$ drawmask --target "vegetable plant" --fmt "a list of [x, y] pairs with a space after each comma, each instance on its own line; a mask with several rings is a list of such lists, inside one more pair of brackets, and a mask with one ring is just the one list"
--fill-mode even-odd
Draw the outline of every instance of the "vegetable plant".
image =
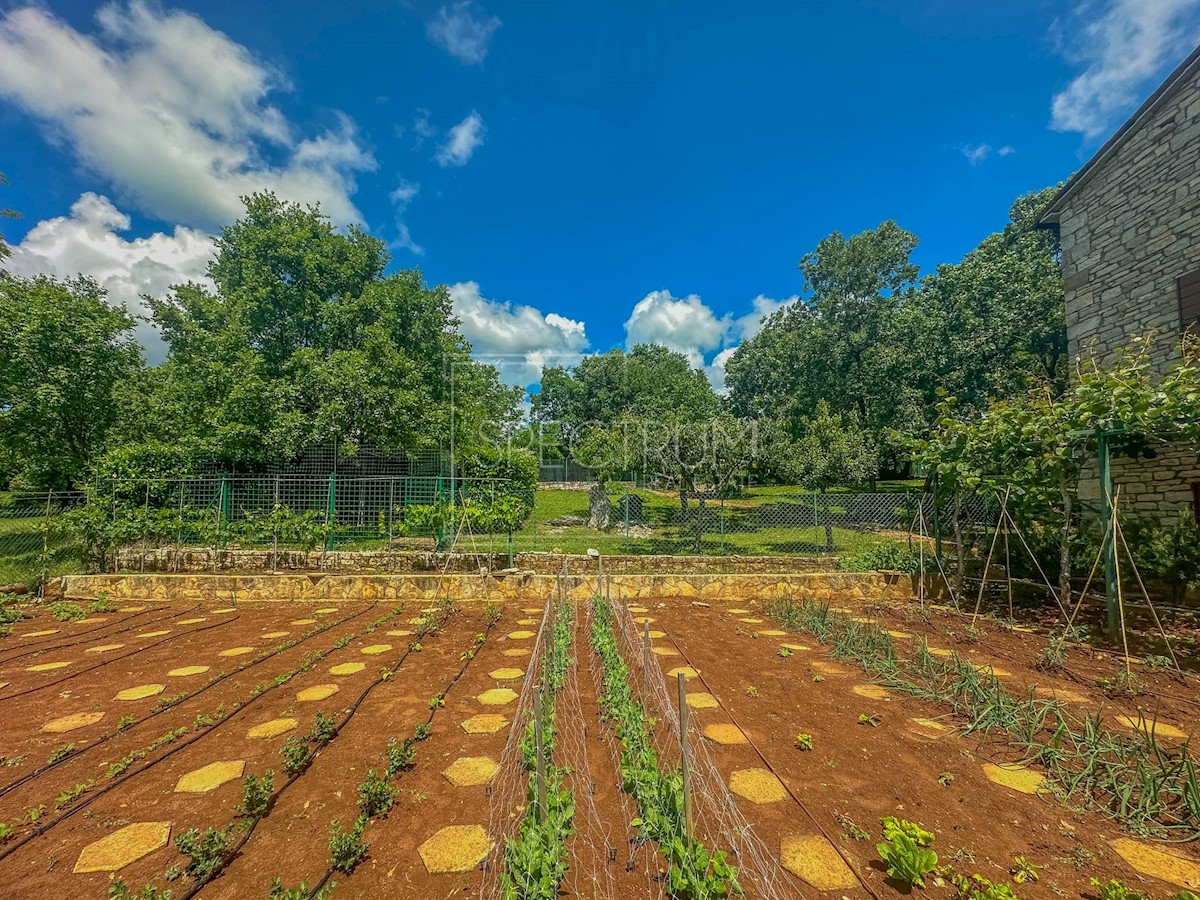
[[937, 871], [937, 855], [931, 848], [935, 836], [915, 823], [893, 817], [886, 817], [882, 820], [884, 841], [877, 844], [877, 851], [887, 867], [888, 876], [903, 883], [920, 887], [924, 887], [924, 876]]

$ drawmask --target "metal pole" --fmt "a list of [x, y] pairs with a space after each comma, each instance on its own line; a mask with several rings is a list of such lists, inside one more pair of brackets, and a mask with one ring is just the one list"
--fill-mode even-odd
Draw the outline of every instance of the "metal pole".
[[1117, 590], [1117, 570], [1116, 566], [1113, 521], [1111, 458], [1107, 432], [1096, 430], [1096, 440], [1103, 526], [1103, 550], [1106, 608], [1107, 612], [1106, 621], [1107, 632], [1111, 636], [1115, 635], [1119, 626], [1119, 606]]
[[691, 795], [691, 780], [687, 739], [688, 723], [688, 709], [686, 699], [686, 675], [680, 671], [677, 676], [680, 738], [681, 744], [681, 768], [683, 789], [684, 818], [685, 838], [690, 838], [692, 831]]
[[542, 688], [539, 686], [534, 688], [535, 742], [536, 775], [537, 797], [537, 820], [540, 824], [545, 820], [547, 807], [546, 790], [545, 764], [543, 748], [543, 732], [542, 715], [543, 707]]
[[328, 494], [326, 516], [326, 527], [327, 531], [326, 542], [326, 550], [333, 550], [333, 527], [335, 519], [336, 485], [336, 472], [331, 472], [329, 478]]
[[644, 667], [643, 686], [641, 693], [643, 718], [648, 718], [647, 701], [647, 688], [651, 663], [651, 647], [649, 631], [649, 622], [643, 623], [643, 663]]

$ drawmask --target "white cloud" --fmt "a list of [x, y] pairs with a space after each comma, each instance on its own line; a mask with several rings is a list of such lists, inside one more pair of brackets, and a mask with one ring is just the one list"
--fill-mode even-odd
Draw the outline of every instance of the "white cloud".
[[545, 313], [535, 307], [490, 300], [484, 297], [477, 282], [468, 281], [449, 285], [454, 314], [461, 320], [460, 331], [472, 343], [474, 357], [497, 366], [502, 379], [509, 384], [528, 387], [540, 379], [543, 366], [575, 365], [589, 345], [584, 323], [553, 313]]
[[[82, 195], [72, 206], [69, 215], [40, 221], [13, 250], [8, 269], [16, 275], [46, 274], [65, 279], [82, 273], [95, 278], [108, 293], [108, 302], [142, 316], [149, 314], [141, 295], [164, 297], [171, 285], [193, 280], [211, 286], [205, 271], [216, 250], [211, 236], [179, 225], [172, 234], [159, 233], [128, 241], [118, 233], [129, 229], [131, 221], [106, 198], [89, 192]], [[159, 362], [165, 357], [165, 346], [152, 324], [140, 324], [136, 331], [150, 362]]]
[[725, 382], [725, 371], [727, 362], [736, 350], [737, 346], [726, 348], [718, 353], [710, 364], [705, 367], [705, 372], [716, 393], [723, 395], [727, 393]]
[[739, 342], [754, 337], [761, 329], [766, 320], [774, 313], [783, 308], [794, 304], [801, 298], [797, 295], [793, 295], [782, 300], [776, 300], [760, 294], [753, 299], [751, 312], [736, 318], [733, 323], [733, 332]]
[[284, 198], [307, 203], [320, 202], [327, 214], [340, 223], [362, 219], [352, 201], [356, 173], [376, 168], [374, 158], [361, 145], [354, 123], [342, 115], [334, 128], [305, 138], [268, 99], [272, 91], [287, 87], [282, 77], [228, 37], [190, 13], [163, 10], [142, 0], [111, 4], [99, 9], [95, 34], [80, 33], [39, 6], [17, 8], [0, 17], [0, 92], [46, 124], [50, 138], [68, 146], [86, 167], [109, 179], [119, 194], [153, 217], [211, 229], [233, 220], [242, 210], [240, 195], [271, 188]]
[[468, 65], [481, 63], [487, 55], [489, 41], [502, 23], [498, 17], [486, 15], [478, 5], [470, 0], [460, 0], [460, 2], [442, 6], [427, 27], [427, 35], [432, 42], [448, 52], [462, 63]]
[[465, 165], [471, 158], [477, 148], [483, 144], [485, 130], [481, 116], [473, 110], [466, 118], [449, 130], [446, 140], [439, 146], [434, 158], [443, 167], [459, 167]]
[[962, 153], [966, 158], [969, 164], [974, 167], [985, 161], [992, 152], [992, 148], [989, 144], [981, 143], [982, 144], [965, 145], [960, 148]]
[[410, 203], [419, 193], [420, 185], [401, 178], [397, 187], [388, 195], [395, 208], [395, 222], [398, 236], [388, 244], [391, 248], [406, 249], [418, 255], [424, 255], [424, 249], [413, 240], [408, 226], [404, 220], [404, 216]]
[[1082, 3], [1065, 23], [1056, 23], [1057, 39], [1071, 61], [1083, 67], [1083, 71], [1051, 100], [1051, 127], [1058, 131], [1081, 132], [1088, 138], [1097, 138], [1112, 128], [1152, 90], [1167, 68], [1181, 60], [1196, 44], [1200, 34], [1200, 0], [1107, 0], [1102, 4], [1093, 1]]
[[1004, 157], [1015, 153], [1016, 149], [1010, 145], [1006, 145], [1001, 147], [996, 151], [998, 156]]
[[702, 366], [705, 353], [721, 346], [732, 323], [729, 317], [718, 318], [708, 306], [695, 294], [682, 298], [674, 298], [668, 289], [650, 292], [637, 303], [625, 325], [627, 347], [642, 343], [653, 343], [662, 345], [686, 355], [694, 367]]

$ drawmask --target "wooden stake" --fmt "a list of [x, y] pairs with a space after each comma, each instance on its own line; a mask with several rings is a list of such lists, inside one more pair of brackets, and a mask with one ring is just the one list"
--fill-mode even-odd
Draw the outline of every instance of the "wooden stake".
[[648, 713], [646, 696], [648, 691], [649, 675], [651, 663], [651, 648], [649, 630], [649, 623], [643, 623], [643, 664], [644, 668], [643, 677], [643, 689], [641, 693], [643, 718], [646, 718]]
[[542, 690], [540, 686], [534, 689], [535, 743], [536, 776], [537, 790], [537, 820], [540, 824], [545, 820], [547, 807], [545, 762], [543, 748], [543, 737], [542, 714], [543, 709]]
[[687, 738], [688, 728], [688, 709], [686, 701], [686, 675], [681, 671], [677, 677], [678, 690], [679, 726], [681, 745], [681, 767], [683, 787], [684, 819], [685, 837], [689, 839], [692, 833], [691, 792], [691, 781]]

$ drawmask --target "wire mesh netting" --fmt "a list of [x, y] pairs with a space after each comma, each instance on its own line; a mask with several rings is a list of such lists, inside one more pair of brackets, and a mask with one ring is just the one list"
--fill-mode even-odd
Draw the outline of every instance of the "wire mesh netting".
[[51, 576], [78, 571], [84, 562], [82, 541], [65, 525], [64, 514], [79, 507], [85, 500], [81, 492], [0, 493], [0, 586], [15, 585], [38, 586]]

